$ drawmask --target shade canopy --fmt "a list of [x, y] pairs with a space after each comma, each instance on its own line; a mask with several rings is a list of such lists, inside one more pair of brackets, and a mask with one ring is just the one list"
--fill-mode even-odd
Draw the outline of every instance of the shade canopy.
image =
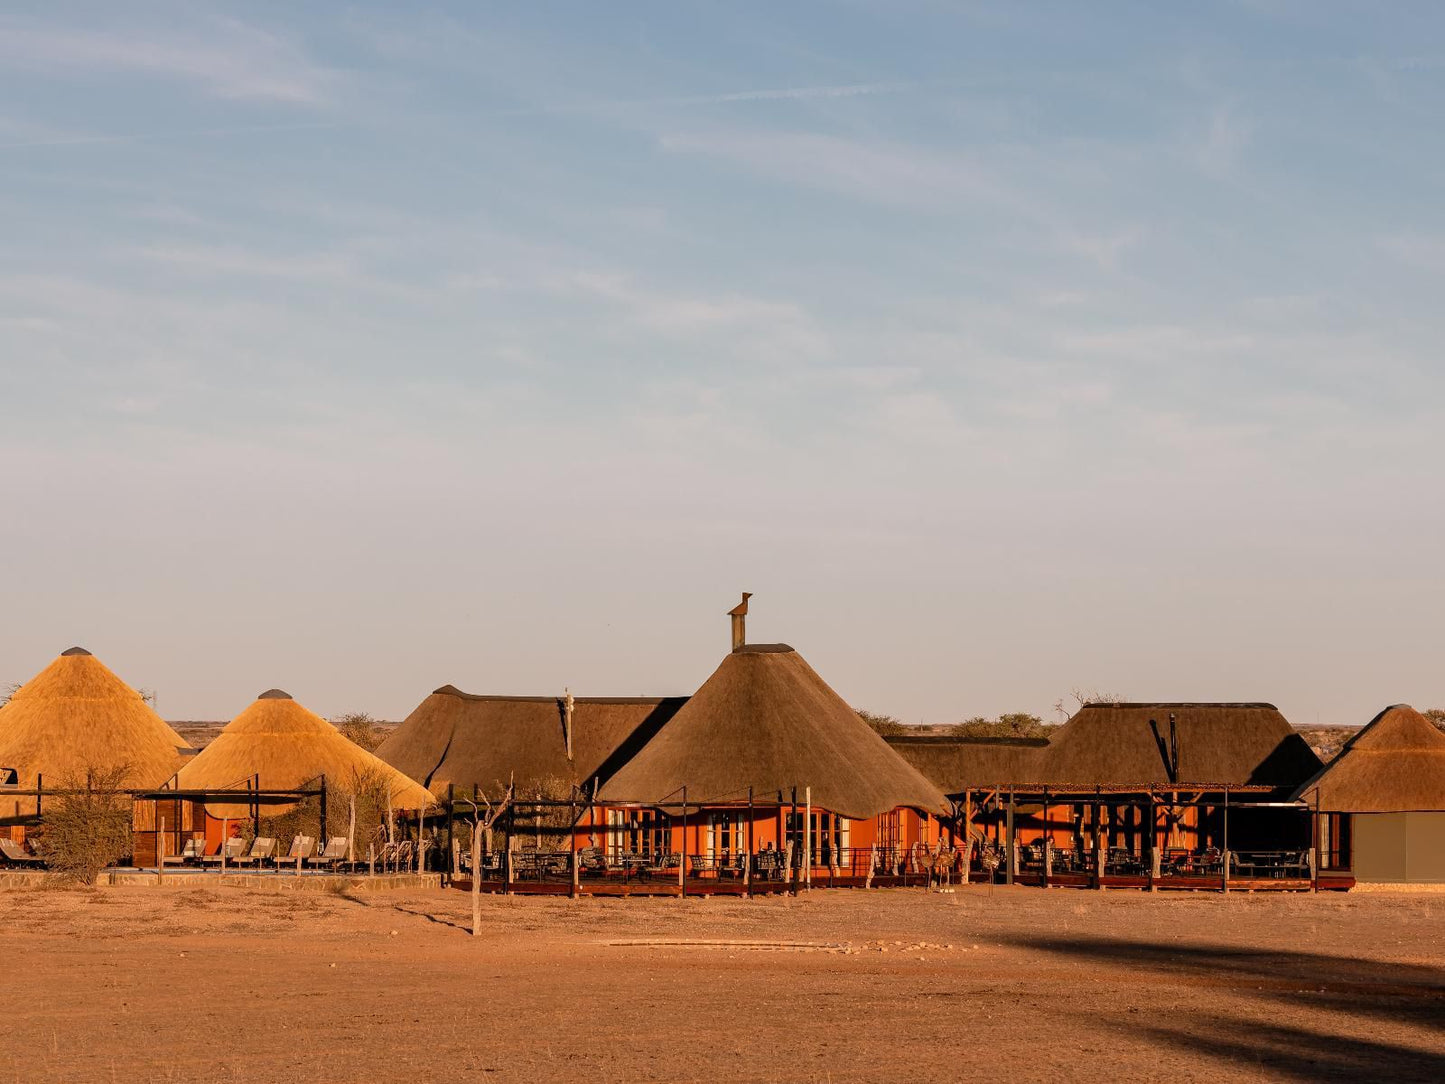
[[795, 788], [800, 800], [808, 787], [813, 805], [858, 820], [904, 806], [935, 814], [946, 812], [949, 805], [940, 790], [896, 754], [793, 649], [785, 645], [747, 645], [727, 656], [713, 675], [635, 756], [604, 781], [599, 795], [602, 801], [653, 803], [680, 801], [685, 785], [689, 804], [702, 805], [745, 801], [750, 788], [758, 801], [790, 800]]
[[1298, 796], [1326, 811], [1368, 813], [1445, 811], [1445, 734], [1409, 705], [1394, 705], [1382, 711], [1343, 746], [1331, 763], [1301, 787]]
[[[177, 787], [183, 790], [232, 790], [254, 783], [259, 790], [301, 790], [318, 786], [323, 776], [328, 784], [350, 792], [390, 793], [391, 807], [400, 810], [424, 809], [433, 802], [431, 795], [420, 784], [345, 737], [333, 724], [310, 711], [283, 692], [270, 689], [236, 717], [178, 774]], [[250, 811], [245, 802], [206, 802], [207, 810], [214, 817], [245, 817]], [[297, 802], [272, 802], [265, 806], [267, 816], [294, 809]]]
[[124, 769], [123, 786], [136, 789], [160, 786], [173, 776], [190, 750], [187, 743], [135, 691], [84, 648], [70, 648], [18, 690], [0, 711], [0, 769], [15, 769], [20, 787], [33, 787], [40, 775], [45, 788], [84, 783], [87, 773]]

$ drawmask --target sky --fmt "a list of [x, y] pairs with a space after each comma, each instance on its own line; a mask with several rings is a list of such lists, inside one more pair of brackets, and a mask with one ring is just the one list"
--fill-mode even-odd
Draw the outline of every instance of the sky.
[[442, 683], [485, 693], [606, 695], [690, 693], [721, 661], [738, 592], [754, 591], [749, 639], [792, 643], [852, 705], [924, 723], [1024, 710], [1052, 719], [1077, 688], [1143, 700], [1270, 700], [1294, 722], [1363, 723], [1387, 703], [1445, 704], [1445, 362], [1445, 142], [1445, 9], [1434, 3], [949, 3], [944, 0], [682, 3], [528, 4], [57, 3], [6, 7], [0, 32], [0, 681], [23, 682], [72, 643], [88, 647], [174, 719], [226, 719], [274, 685], [320, 711], [400, 718]]

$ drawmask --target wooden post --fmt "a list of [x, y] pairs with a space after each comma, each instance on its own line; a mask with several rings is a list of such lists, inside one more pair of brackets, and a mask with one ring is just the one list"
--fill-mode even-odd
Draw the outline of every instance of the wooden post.
[[478, 821], [474, 817], [470, 845], [471, 876], [472, 930], [472, 936], [478, 936], [481, 917], [481, 847], [482, 833]]
[[1006, 884], [1010, 885], [1014, 884], [1016, 874], [1018, 853], [1015, 826], [1015, 802], [1013, 789], [1009, 787], [1006, 811]]
[[865, 878], [865, 888], [871, 888], [877, 861], [877, 845], [876, 841], [870, 844], [868, 869]]
[[805, 813], [803, 825], [803, 878], [805, 890], [811, 891], [811, 877], [813, 860], [812, 853], [812, 820], [811, 787], [805, 786]]
[[753, 819], [754, 815], [753, 798], [753, 789], [749, 786], [748, 793], [748, 806], [745, 839], [746, 837], [746, 850], [743, 869], [744, 889], [745, 898], [751, 898], [751, 884], [754, 849], [754, 832]]
[[415, 871], [418, 875], [423, 872], [424, 858], [426, 813], [424, 806], [419, 815], [417, 845], [415, 853]]
[[458, 867], [458, 854], [454, 832], [455, 813], [454, 808], [454, 783], [448, 783], [447, 800], [447, 823], [446, 836], [449, 859], [448, 876], [448, 884], [454, 878]]
[[324, 772], [320, 778], [320, 790], [319, 831], [320, 842], [324, 845], [328, 840], [328, 806], [327, 781]]
[[680, 845], [678, 880], [681, 895], [686, 896], [687, 841], [687, 789], [685, 784], [682, 789], [681, 847]]
[[1318, 881], [1321, 862], [1321, 843], [1320, 794], [1318, 785], [1315, 790], [1315, 802], [1312, 819], [1313, 829], [1313, 846], [1309, 852], [1311, 860], [1310, 867], [1311, 891], [1317, 893], [1319, 889]]
[[229, 841], [229, 818], [222, 818], [223, 825], [221, 837], [220, 864], [220, 869], [223, 874], [227, 870], [227, 864]]
[[1043, 792], [1041, 813], [1043, 832], [1043, 846], [1042, 850], [1043, 862], [1042, 883], [1044, 888], [1049, 888], [1052, 871], [1052, 841], [1049, 823], [1049, 805], [1046, 787]]
[[368, 843], [368, 855], [369, 877], [375, 877], [375, 848], [374, 843]]
[[1228, 785], [1225, 785], [1223, 794], [1222, 859], [1222, 890], [1226, 895], [1229, 891], [1230, 856], [1228, 827], [1229, 823], [1229, 794]]
[[386, 807], [387, 825], [387, 840], [388, 844], [394, 844], [394, 828], [392, 804], [392, 787], [390, 782], [388, 782]]
[[570, 895], [575, 900], [580, 894], [580, 871], [578, 865], [577, 829], [580, 818], [577, 813], [574, 790], [569, 809], [571, 817], [570, 839], [571, 861], [570, 870], [571, 874]]
[[961, 870], [961, 884], [967, 886], [970, 882], [970, 872], [973, 841], [971, 834], [966, 831], [963, 843]]
[[785, 891], [787, 886], [791, 887], [796, 896], [796, 883], [794, 875], [792, 860], [794, 845], [789, 839], [784, 846], [784, 879]]
[[355, 832], [356, 820], [355, 795], [351, 794], [349, 800], [348, 840], [347, 865], [354, 867], [355, 863]]
[[1095, 870], [1095, 888], [1102, 891], [1106, 862], [1106, 842], [1104, 824], [1104, 809], [1102, 801], [1095, 801], [1094, 806], [1094, 834]]
[[503, 876], [504, 892], [508, 895], [512, 894], [513, 869], [512, 856], [513, 808], [509, 805], [506, 811], [506, 820], [504, 830]]
[[158, 815], [158, 829], [156, 837], [156, 864], [158, 881], [163, 871], [164, 858], [166, 822], [163, 816]]
[[1149, 869], [1148, 888], [1150, 892], [1157, 892], [1157, 883], [1161, 870], [1161, 866], [1157, 836], [1157, 814], [1152, 787], [1148, 792], [1147, 812], [1148, 816], [1148, 827], [1147, 840], [1150, 864]]

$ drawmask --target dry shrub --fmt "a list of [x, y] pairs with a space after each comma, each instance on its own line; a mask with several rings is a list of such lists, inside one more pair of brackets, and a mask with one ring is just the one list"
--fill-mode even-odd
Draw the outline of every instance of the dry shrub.
[[367, 751], [372, 752], [380, 745], [384, 737], [376, 719], [364, 712], [353, 712], [336, 717], [332, 721], [346, 738]]
[[871, 728], [882, 737], [899, 736], [908, 733], [908, 727], [896, 717], [885, 714], [877, 713], [862, 709], [855, 709], [857, 715]]
[[82, 885], [94, 886], [101, 872], [132, 851], [132, 798], [122, 788], [129, 774], [129, 767], [118, 766], [104, 769], [87, 769], [83, 778], [62, 780], [61, 789], [45, 808], [41, 826], [36, 835], [36, 849], [51, 869]]

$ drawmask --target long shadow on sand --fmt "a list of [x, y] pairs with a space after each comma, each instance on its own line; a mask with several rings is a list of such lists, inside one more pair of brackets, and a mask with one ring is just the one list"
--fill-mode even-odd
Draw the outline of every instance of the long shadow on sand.
[[1288, 1076], [1314, 1080], [1445, 1080], [1445, 968], [1365, 960], [1354, 957], [1303, 951], [1258, 950], [1107, 938], [1047, 937], [1012, 938], [1016, 946], [1128, 969], [1142, 970], [1223, 988], [1233, 994], [1347, 1018], [1385, 1020], [1419, 1029], [1423, 1045], [1437, 1046], [1434, 1052], [1384, 1041], [1352, 1038], [1326, 1026], [1319, 1030], [1222, 1015], [1195, 1017], [1177, 1026], [1149, 1025], [1140, 1030], [1165, 1044], [1243, 1067], [1262, 1068]]

